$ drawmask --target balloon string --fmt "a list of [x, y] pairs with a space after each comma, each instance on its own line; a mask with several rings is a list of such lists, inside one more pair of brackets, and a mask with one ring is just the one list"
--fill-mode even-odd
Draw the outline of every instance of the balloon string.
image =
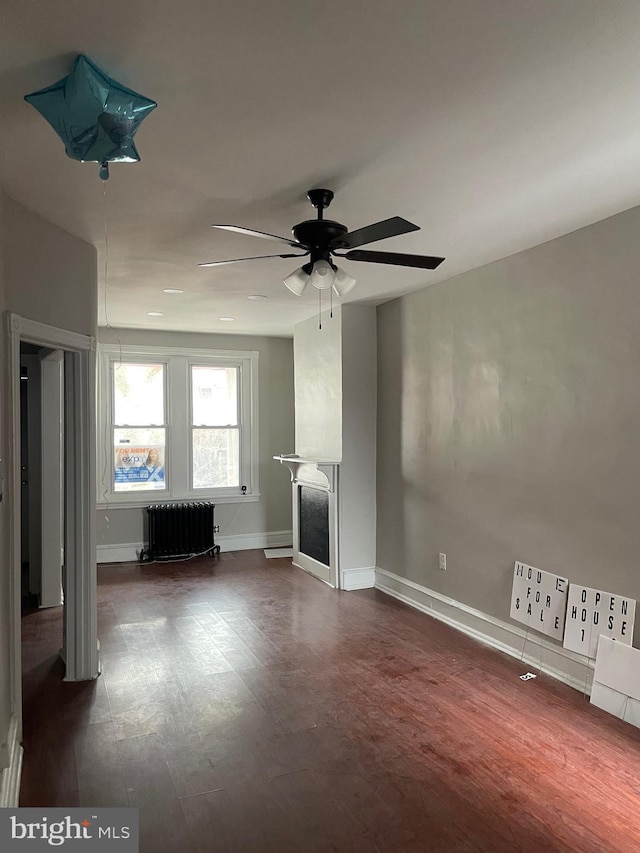
[[108, 270], [109, 252], [109, 241], [108, 228], [107, 205], [107, 184], [105, 180], [103, 183], [103, 211], [104, 233], [104, 279], [103, 283], [104, 291], [104, 308], [106, 327], [111, 328], [108, 316], [107, 303]]
[[[104, 237], [104, 260], [103, 277], [104, 299], [104, 310], [106, 327], [110, 329], [110, 324], [108, 316], [107, 303], [108, 262], [109, 250], [107, 204], [107, 183], [103, 180], [103, 215]], [[103, 447], [104, 455], [104, 463], [101, 477], [102, 493], [102, 498], [105, 503], [109, 505], [109, 490], [107, 484], [107, 480], [109, 469], [109, 455]], [[104, 519], [105, 525], [102, 530], [100, 536], [101, 540], [105, 539], [106, 535], [110, 528], [110, 517], [108, 511], [104, 513]], [[104, 409], [104, 435], [107, 437], [110, 431], [108, 409]], [[110, 438], [106, 446], [108, 447], [111, 441]], [[110, 374], [112, 369], [110, 365]], [[111, 375], [109, 378], [111, 382]]]
[[[103, 283], [104, 291], [104, 308], [106, 328], [112, 328], [108, 315], [108, 290], [109, 256], [110, 252], [109, 245], [107, 194], [107, 182], [103, 179], [103, 213], [104, 235], [104, 279]], [[102, 492], [102, 498], [108, 509], [110, 502], [110, 489], [107, 483], [110, 469], [109, 454], [105, 449], [104, 465], [101, 478]], [[111, 431], [111, 435], [107, 443], [107, 447], [112, 446], [113, 437], [109, 417], [109, 410], [107, 406], [104, 411], [104, 433], [106, 437]], [[110, 516], [106, 511], [104, 517], [105, 525], [101, 533], [101, 539], [104, 539], [111, 526]], [[113, 387], [113, 364], [109, 362], [109, 387]], [[119, 363], [122, 364], [122, 343], [117, 333], [116, 339], [120, 349], [119, 356]]]

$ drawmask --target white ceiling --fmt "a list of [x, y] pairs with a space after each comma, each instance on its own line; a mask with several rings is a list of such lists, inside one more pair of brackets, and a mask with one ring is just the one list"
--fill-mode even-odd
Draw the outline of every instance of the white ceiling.
[[[197, 262], [280, 252], [278, 244], [210, 229], [212, 222], [236, 224], [288, 237], [293, 224], [316, 215], [304, 196], [314, 185], [332, 188], [337, 195], [327, 215], [353, 229], [398, 214], [422, 226], [417, 232], [378, 243], [371, 248], [446, 256], [436, 272], [341, 262], [359, 282], [346, 301], [384, 301], [568, 232], [640, 203], [640, 3], [619, 0], [186, 0], [113, 0], [101, 5], [80, 0], [3, 0], [0, 18], [0, 182], [11, 197], [97, 247], [100, 255], [100, 325], [289, 335], [294, 324], [317, 311], [317, 290], [297, 299], [281, 282], [298, 262], [277, 259], [209, 269], [198, 269]], [[114, 79], [159, 102], [136, 136], [141, 163], [113, 165], [104, 197], [96, 166], [67, 159], [60, 139], [22, 96], [64, 77], [77, 53], [85, 53]], [[109, 239], [105, 294], [105, 207]], [[165, 287], [183, 288], [181, 296], [162, 293]], [[267, 301], [248, 301], [250, 294], [265, 294]], [[163, 318], [147, 317], [149, 310], [163, 311]]]

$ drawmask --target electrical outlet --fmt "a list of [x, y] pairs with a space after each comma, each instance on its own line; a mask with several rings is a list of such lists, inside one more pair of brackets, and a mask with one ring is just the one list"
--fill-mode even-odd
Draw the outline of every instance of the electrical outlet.
[[447, 570], [446, 559], [446, 554], [444, 553], [439, 553], [439, 567], [441, 571], [445, 571]]
[[214, 525], [214, 533], [219, 533], [220, 531], [220, 526], [218, 525]]

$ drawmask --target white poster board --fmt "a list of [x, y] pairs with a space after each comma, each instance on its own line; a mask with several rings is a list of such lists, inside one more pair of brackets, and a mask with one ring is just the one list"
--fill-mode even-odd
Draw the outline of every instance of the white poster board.
[[591, 703], [637, 727], [640, 727], [640, 650], [631, 647], [604, 636], [600, 636], [597, 649], [594, 677], [591, 693]]
[[567, 599], [568, 579], [516, 561], [514, 571], [510, 616], [515, 620], [525, 624], [532, 629], [559, 640], [563, 638]]
[[589, 588], [572, 583], [569, 589], [564, 642], [563, 647], [595, 659], [599, 636], [603, 635], [629, 646], [632, 642], [635, 614], [635, 600], [603, 591]]

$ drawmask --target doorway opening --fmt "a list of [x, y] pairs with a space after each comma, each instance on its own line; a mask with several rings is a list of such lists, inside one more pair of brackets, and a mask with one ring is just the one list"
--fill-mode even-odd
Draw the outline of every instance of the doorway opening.
[[35, 609], [59, 607], [63, 602], [62, 582], [64, 557], [64, 351], [20, 341], [20, 508], [21, 608], [23, 615]]
[[[11, 750], [18, 768], [22, 735], [22, 600], [24, 592], [28, 603], [51, 608], [51, 618], [56, 620], [58, 607], [62, 624], [59, 675], [66, 681], [91, 681], [100, 675], [97, 634], [95, 511], [96, 489], [95, 338], [8, 314], [7, 319], [10, 341], [8, 367], [10, 382], [10, 429], [7, 460], [9, 505], [10, 615]], [[0, 478], [5, 467], [0, 462]], [[40, 423], [40, 437], [35, 438]]]

